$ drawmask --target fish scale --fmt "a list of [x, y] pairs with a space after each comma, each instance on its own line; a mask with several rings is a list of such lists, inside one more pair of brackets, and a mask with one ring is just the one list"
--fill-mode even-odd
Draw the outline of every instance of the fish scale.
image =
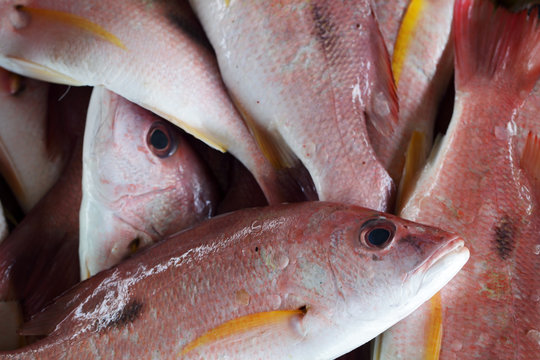
[[369, 128], [379, 136], [388, 136], [397, 120], [397, 104], [388, 55], [369, 2], [362, 0], [347, 3], [330, 1], [297, 1], [275, 2], [253, 1], [192, 1], [191, 3], [215, 50], [223, 79], [263, 152], [275, 167], [294, 168], [300, 162], [309, 172], [320, 200], [343, 202], [383, 210], [391, 204], [395, 185], [377, 158], [368, 135]]
[[537, 12], [512, 14], [501, 8], [495, 10], [489, 1], [457, 0], [454, 10], [454, 32], [456, 48], [456, 98], [454, 114], [446, 136], [422, 173], [415, 188], [400, 215], [411, 220], [423, 222], [462, 234], [471, 251], [471, 259], [460, 274], [441, 291], [442, 320], [434, 326], [442, 328], [441, 349], [428, 345], [433, 329], [429, 324], [437, 316], [427, 304], [382, 335], [380, 351], [374, 357], [380, 359], [406, 358], [411, 359], [439, 358], [443, 359], [534, 359], [540, 350], [540, 345], [533, 336], [540, 325], [540, 314], [535, 297], [540, 286], [538, 255], [533, 252], [540, 228], [538, 173], [539, 125], [531, 114], [538, 105], [534, 87], [540, 77], [540, 64], [536, 55], [540, 49], [540, 35]]
[[[266, 358], [331, 359], [355, 348], [412, 311], [454, 276], [468, 259], [468, 252], [460, 238], [448, 233], [364, 208], [321, 202], [306, 203], [247, 209], [216, 217], [144, 250], [133, 257], [78, 284], [22, 327], [24, 335], [49, 335], [30, 346], [8, 353], [0, 353], [0, 359], [32, 358], [39, 359], [140, 357], [198, 359], [231, 358], [260, 359]], [[393, 230], [382, 247], [369, 246], [367, 234], [381, 226]]]

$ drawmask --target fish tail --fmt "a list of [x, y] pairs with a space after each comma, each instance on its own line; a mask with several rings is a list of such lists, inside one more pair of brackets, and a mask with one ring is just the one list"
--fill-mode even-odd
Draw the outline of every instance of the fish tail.
[[507, 91], [530, 91], [540, 75], [540, 32], [538, 8], [513, 13], [501, 7], [497, 7], [487, 0], [456, 0], [454, 7], [454, 28], [456, 75], [456, 88], [462, 89], [474, 79], [481, 81], [486, 79]]

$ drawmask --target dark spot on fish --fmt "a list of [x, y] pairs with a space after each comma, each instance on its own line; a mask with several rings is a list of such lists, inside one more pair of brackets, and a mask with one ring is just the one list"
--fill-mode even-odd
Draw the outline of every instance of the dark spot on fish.
[[495, 246], [498, 253], [501, 259], [506, 260], [511, 254], [515, 246], [514, 238], [516, 234], [516, 228], [509, 216], [505, 215], [497, 223], [494, 228], [495, 242]]
[[257, 247], [255, 247], [255, 252], [258, 252], [259, 250], [259, 248]]
[[167, 14], [167, 19], [176, 27], [183, 33], [187, 35], [190, 39], [213, 52], [213, 48], [204, 33], [197, 24], [190, 20], [182, 17], [181, 15], [173, 13]]
[[133, 322], [140, 316], [143, 304], [137, 300], [133, 300], [120, 310], [117, 314], [106, 326], [112, 326], [121, 327]]
[[312, 11], [313, 19], [315, 23], [315, 27], [317, 35], [319, 39], [322, 44], [324, 49], [328, 49], [332, 48], [336, 41], [335, 30], [335, 25], [331, 22], [329, 18], [325, 12], [325, 8], [317, 5], [313, 5]]
[[301, 306], [298, 310], [300, 310], [303, 314], [304, 316], [307, 312], [309, 307], [306, 305]]
[[381, 260], [377, 255], [373, 254], [372, 256], [372, 260], [375, 261], [381, 261]]

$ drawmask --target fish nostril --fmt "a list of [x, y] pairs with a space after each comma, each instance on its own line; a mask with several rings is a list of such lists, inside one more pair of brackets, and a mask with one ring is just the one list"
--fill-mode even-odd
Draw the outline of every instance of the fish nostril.
[[131, 256], [132, 255], [137, 252], [140, 246], [140, 239], [141, 238], [137, 237], [135, 239], [131, 241], [128, 245], [128, 249]]

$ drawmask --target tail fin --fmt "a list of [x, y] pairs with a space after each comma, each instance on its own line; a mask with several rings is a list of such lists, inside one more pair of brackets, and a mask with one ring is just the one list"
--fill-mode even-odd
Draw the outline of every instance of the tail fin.
[[479, 78], [496, 80], [500, 87], [508, 91], [530, 91], [540, 75], [540, 32], [538, 8], [518, 13], [512, 13], [502, 8], [497, 8], [488, 0], [456, 0], [454, 8], [454, 24], [456, 75], [456, 89], [463, 89], [471, 79]]

